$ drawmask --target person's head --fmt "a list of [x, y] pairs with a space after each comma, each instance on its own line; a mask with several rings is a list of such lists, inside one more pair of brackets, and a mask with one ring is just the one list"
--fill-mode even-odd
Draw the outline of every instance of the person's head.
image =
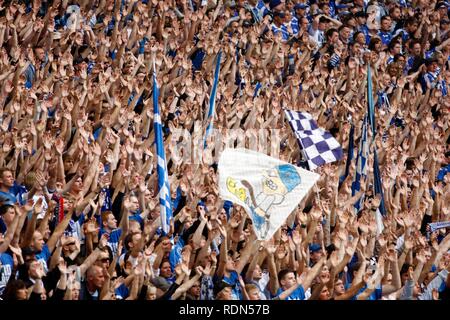
[[362, 54], [362, 47], [360, 43], [358, 42], [352, 42], [350, 46], [350, 55], [356, 57], [360, 57]]
[[4, 223], [8, 226], [12, 223], [15, 217], [16, 212], [15, 211], [14, 206], [7, 204], [5, 204], [0, 206], [0, 216]]
[[427, 68], [428, 73], [429, 72], [436, 72], [436, 71], [438, 68], [438, 63], [437, 59], [433, 58], [425, 61], [425, 64]]
[[392, 19], [388, 16], [383, 16], [381, 19], [381, 30], [385, 32], [386, 32], [390, 31], [392, 22]]
[[188, 293], [196, 299], [198, 299], [200, 298], [201, 286], [200, 282], [198, 279], [197, 282], [196, 280], [190, 289], [189, 287]]
[[346, 25], [341, 25], [343, 26], [339, 27], [339, 34], [340, 38], [344, 43], [348, 43], [350, 38], [351, 32], [352, 30], [350, 26]]
[[154, 286], [149, 286], [147, 290], [146, 300], [156, 300], [157, 296], [157, 288]]
[[446, 3], [442, 1], [441, 1], [437, 3], [435, 8], [439, 15], [442, 20], [444, 17], [448, 17], [448, 9]]
[[69, 156], [65, 156], [64, 159], [63, 163], [64, 167], [64, 171], [67, 172], [68, 172], [73, 168], [74, 162], [73, 158]]
[[233, 256], [231, 252], [230, 252], [227, 254], [225, 266], [225, 271], [229, 272], [234, 271], [236, 266], [234, 261]]
[[344, 283], [341, 279], [337, 279], [334, 284], [334, 292], [337, 296], [341, 295], [345, 293], [345, 288]]
[[220, 289], [217, 294], [216, 296], [216, 300], [232, 300], [232, 288], [228, 285], [227, 285], [221, 284], [223, 285], [219, 285]]
[[105, 277], [102, 268], [96, 265], [91, 265], [87, 270], [86, 275], [87, 285], [89, 290], [98, 290], [102, 288], [105, 281]]
[[278, 274], [279, 283], [283, 290], [286, 290], [290, 288], [296, 284], [296, 277], [295, 272], [289, 269], [282, 269]]
[[172, 276], [172, 272], [171, 267], [169, 260], [166, 260], [166, 259], [162, 261], [160, 265], [160, 276], [164, 278], [169, 278]]
[[41, 252], [45, 243], [44, 240], [43, 236], [40, 231], [35, 230], [33, 234], [32, 241], [30, 246], [36, 251], [34, 252]]
[[117, 228], [117, 221], [112, 212], [113, 211], [105, 211], [101, 213], [102, 219], [102, 224], [104, 229], [108, 231], [110, 231]]
[[279, 0], [270, 0], [269, 5], [271, 11], [278, 11], [280, 12], [285, 10], [285, 1]]
[[393, 56], [401, 53], [402, 51], [402, 47], [400, 43], [398, 42], [391, 41], [388, 46], [388, 49], [391, 55], [393, 55]]
[[101, 251], [95, 263], [95, 264], [103, 269], [103, 268], [108, 269], [110, 265], [110, 256], [109, 252], [105, 250], [106, 251]]
[[279, 26], [280, 25], [285, 21], [286, 15], [284, 12], [280, 11], [274, 11], [273, 14], [273, 20], [275, 24]]
[[35, 58], [40, 62], [43, 62], [45, 59], [45, 52], [43, 48], [39, 46], [34, 49]]
[[72, 294], [71, 300], [79, 300], [80, 290], [81, 287], [79, 282], [78, 281], [74, 281], [71, 286], [69, 290], [71, 291], [71, 296]]
[[0, 168], [0, 188], [8, 189], [12, 187], [14, 184], [14, 178], [13, 173], [10, 169], [6, 168]]
[[6, 286], [3, 295], [3, 299], [7, 301], [10, 300], [27, 300], [28, 297], [26, 283], [22, 280], [18, 279], [18, 280], [14, 279], [14, 280], [9, 281]]
[[[318, 297], [317, 300], [329, 300], [331, 299], [331, 295], [329, 290], [327, 286], [323, 286], [323, 287], [320, 292]], [[312, 285], [311, 290], [313, 293], [316, 289], [317, 291], [319, 286], [320, 288], [320, 283], [317, 282]]]
[[406, 31], [410, 34], [414, 34], [417, 31], [419, 24], [417, 20], [413, 18], [408, 18], [405, 23], [405, 27]]
[[365, 25], [367, 20], [367, 15], [364, 11], [360, 11], [355, 13], [355, 16], [357, 20], [358, 25]]
[[321, 31], [323, 31], [327, 30], [330, 20], [329, 19], [325, 17], [322, 17], [320, 18], [319, 19], [318, 29]]
[[397, 4], [390, 9], [390, 14], [389, 14], [392, 20], [396, 21], [400, 19], [401, 17], [401, 9]]
[[260, 264], [256, 264], [253, 271], [252, 272], [252, 279], [256, 281], [259, 281], [262, 277], [262, 271], [260, 266], [258, 265]]
[[339, 39], [339, 35], [338, 30], [334, 28], [331, 28], [326, 31], [326, 35], [327, 43], [332, 44], [336, 44]]
[[381, 51], [382, 47], [382, 43], [380, 38], [378, 37], [372, 37], [369, 43], [368, 49], [377, 53], [379, 53]]
[[323, 253], [321, 246], [318, 244], [313, 244], [309, 246], [310, 252], [310, 259], [313, 263], [317, 263], [322, 257]]
[[71, 187], [71, 193], [76, 194], [77, 194], [83, 190], [83, 178], [80, 176], [76, 178]]
[[356, 43], [361, 44], [359, 45], [364, 46], [366, 43], [366, 37], [364, 33], [360, 31], [358, 31], [353, 34], [353, 42]]
[[246, 284], [245, 288], [250, 300], [260, 300], [260, 291], [258, 287], [254, 284]]
[[295, 15], [296, 13], [297, 17], [304, 17], [306, 12], [306, 10], [308, 7], [308, 5], [307, 4], [297, 3], [294, 7]]
[[131, 233], [126, 236], [124, 240], [124, 244], [126, 249], [132, 253], [135, 256], [140, 252], [142, 251], [145, 244], [142, 240], [142, 235], [139, 231], [138, 233]]
[[421, 51], [422, 49], [421, 44], [419, 40], [413, 40], [412, 42], [411, 40], [409, 47], [412, 55], [416, 56], [420, 56], [421, 55]]
[[139, 210], [140, 206], [139, 205], [139, 201], [137, 197], [135, 196], [130, 196], [130, 205], [131, 203], [130, 210], [131, 212], [135, 212], [135, 211]]

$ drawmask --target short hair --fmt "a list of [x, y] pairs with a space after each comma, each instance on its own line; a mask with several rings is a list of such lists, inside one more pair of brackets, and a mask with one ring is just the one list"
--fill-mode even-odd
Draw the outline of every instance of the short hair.
[[335, 33], [338, 33], [338, 30], [334, 28], [331, 28], [326, 31], [326, 36], [327, 40], [329, 40], [333, 34], [333, 33], [337, 32]]
[[114, 213], [111, 212], [113, 211], [106, 210], [108, 211], [103, 211], [101, 214], [102, 223], [106, 221], [107, 220], [109, 215]]
[[248, 292], [250, 292], [250, 290], [258, 290], [259, 292], [259, 288], [254, 284], [246, 284], [245, 286], [245, 290]]
[[131, 249], [129, 245], [130, 242], [132, 242], [132, 239], [134, 235], [139, 234], [139, 232], [133, 232], [128, 234], [127, 234], [125, 238], [124, 239], [124, 244], [127, 251], [129, 251]]
[[331, 21], [327, 18], [322, 16], [322, 17], [319, 18], [319, 23], [328, 23]]
[[6, 167], [2, 167], [1, 169], [0, 167], [0, 178], [2, 178], [4, 173], [5, 172], [9, 172], [13, 173], [14, 172], [10, 169]]
[[394, 47], [398, 44], [402, 45], [401, 44], [401, 43], [397, 41], [391, 41], [388, 46], [388, 50], [390, 50], [394, 49]]
[[9, 204], [4, 204], [0, 206], [0, 216], [2, 216], [11, 208], [15, 209], [14, 208], [14, 206]]
[[96, 265], [92, 265], [87, 269], [86, 274], [86, 278], [88, 278], [94, 276], [95, 276], [99, 269], [100, 269], [102, 268]]
[[278, 279], [281, 285], [281, 281], [285, 279], [285, 277], [290, 273], [294, 273], [295, 275], [295, 271], [294, 271], [291, 269], [283, 269], [279, 271], [278, 275]]
[[391, 19], [390, 16], [386, 15], [384, 15], [383, 17], [382, 15], [380, 22], [383, 22], [385, 20]]
[[162, 260], [159, 266], [160, 269], [164, 263], [169, 263], [169, 265], [171, 265], [170, 262], [170, 260], [166, 258], [162, 259]]
[[394, 62], [396, 62], [402, 57], [406, 58], [405, 57], [403, 54], [399, 53], [400, 54], [396, 54], [394, 57]]

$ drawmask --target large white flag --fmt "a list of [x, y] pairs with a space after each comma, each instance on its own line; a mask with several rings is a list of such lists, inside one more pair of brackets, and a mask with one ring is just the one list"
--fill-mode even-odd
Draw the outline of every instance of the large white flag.
[[218, 166], [219, 172], [219, 185], [221, 197], [243, 207], [251, 218], [253, 222], [254, 229], [258, 239], [263, 240], [270, 239], [316, 182], [319, 178], [319, 175], [266, 155], [246, 149], [225, 149], [221, 155]]

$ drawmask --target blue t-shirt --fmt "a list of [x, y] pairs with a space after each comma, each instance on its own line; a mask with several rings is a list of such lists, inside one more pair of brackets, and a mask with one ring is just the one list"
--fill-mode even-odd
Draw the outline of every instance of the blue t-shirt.
[[181, 260], [181, 255], [182, 249], [184, 246], [184, 241], [179, 237], [177, 242], [173, 247], [169, 254], [169, 261], [172, 272], [173, 272], [175, 267]]
[[11, 275], [14, 263], [13, 258], [10, 254], [6, 253], [0, 253], [0, 295], [2, 295]]
[[243, 298], [239, 281], [239, 276], [237, 272], [233, 270], [230, 274], [230, 277], [223, 276], [222, 281], [223, 281], [232, 286], [232, 300], [243, 300]]
[[[299, 286], [291, 295], [286, 298], [286, 300], [305, 300], [305, 294], [303, 286]], [[284, 290], [281, 288], [279, 288], [277, 292], [276, 296], [279, 296]]]
[[378, 35], [381, 39], [383, 45], [389, 45], [389, 42], [390, 44], [392, 38], [392, 34], [389, 32], [380, 31], [379, 30]]
[[121, 300], [125, 300], [129, 295], [129, 290], [126, 285], [122, 283], [116, 290], [115, 288], [115, 293], [116, 299]]
[[50, 252], [48, 247], [46, 243], [43, 247], [41, 252], [35, 254], [37, 261], [41, 263], [44, 269], [45, 273], [49, 272], [48, 271], [47, 263], [51, 256], [51, 252]]
[[[380, 286], [376, 288], [366, 300], [381, 300], [382, 296], [382, 289], [381, 284]], [[357, 300], [357, 298], [367, 287], [367, 285], [364, 285], [352, 299], [353, 300]], [[351, 283], [346, 286], [346, 289], [347, 291], [350, 286], [351, 288]]]
[[1, 202], [5, 204], [13, 205], [17, 203], [17, 199], [14, 194], [13, 194], [10, 192], [6, 192], [0, 191], [0, 202]]
[[[117, 254], [121, 254], [119, 253], [117, 253], [119, 240], [121, 236], [122, 232], [122, 229], [120, 228], [116, 228], [118, 229], [115, 229], [109, 233], [109, 237], [107, 245], [111, 248], [112, 251], [114, 256]], [[105, 233], [106, 233], [104, 229], [102, 228], [100, 231], [99, 237], [100, 237]]]

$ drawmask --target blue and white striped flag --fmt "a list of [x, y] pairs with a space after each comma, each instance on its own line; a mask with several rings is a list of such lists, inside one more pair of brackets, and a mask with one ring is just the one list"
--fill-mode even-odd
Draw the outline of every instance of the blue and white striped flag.
[[220, 64], [222, 52], [220, 50], [218, 54], [215, 70], [214, 79], [214, 80], [211, 92], [209, 104], [209, 108], [207, 121], [208, 123], [205, 134], [204, 141], [204, 148], [206, 148], [207, 143], [207, 139], [213, 129], [213, 124], [215, 109], [215, 99], [216, 95], [219, 76], [220, 70]]
[[172, 217], [172, 213], [170, 191], [165, 153], [163, 138], [162, 125], [158, 104], [159, 90], [156, 78], [156, 71], [154, 63], [153, 76], [153, 96], [154, 118], [154, 126], [157, 160], [158, 185], [160, 201], [160, 213], [162, 230], [166, 235], [170, 229], [170, 224]]
[[338, 188], [340, 189], [342, 184], [348, 176], [351, 163], [354, 157], [354, 126], [352, 122], [349, 134], [349, 143], [348, 147], [345, 171], [344, 175], [340, 177], [339, 184]]
[[[369, 142], [367, 141], [368, 119], [367, 113], [364, 118], [362, 132], [356, 162], [356, 171], [354, 179], [351, 187], [352, 191], [352, 197], [361, 190], [361, 183], [367, 175], [367, 170], [366, 163], [368, 159], [369, 153]], [[362, 209], [361, 206], [364, 200], [364, 194], [354, 205], [356, 214]]]

